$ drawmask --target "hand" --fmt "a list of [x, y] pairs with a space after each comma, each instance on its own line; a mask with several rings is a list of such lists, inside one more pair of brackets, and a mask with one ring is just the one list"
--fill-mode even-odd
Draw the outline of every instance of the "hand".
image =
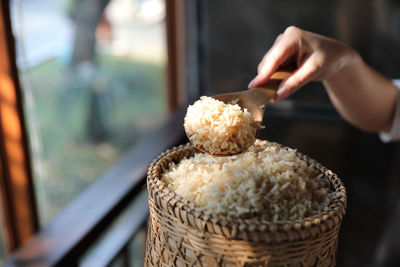
[[287, 28], [283, 34], [279, 35], [271, 49], [266, 53], [258, 66], [258, 75], [249, 83], [249, 88], [255, 87], [267, 81], [277, 68], [281, 65], [289, 61], [295, 60], [297, 64], [298, 68], [294, 73], [282, 82], [276, 96], [272, 101], [273, 102], [283, 99], [292, 94], [305, 84], [311, 81], [324, 81], [329, 79], [339, 72], [342, 68], [349, 64], [358, 54], [351, 48], [333, 39], [313, 33], [292, 26]]

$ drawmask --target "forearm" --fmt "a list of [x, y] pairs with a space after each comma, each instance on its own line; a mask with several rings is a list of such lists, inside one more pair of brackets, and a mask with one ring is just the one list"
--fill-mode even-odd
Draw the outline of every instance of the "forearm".
[[333, 103], [339, 112], [347, 121], [360, 128], [370, 132], [389, 131], [390, 129], [395, 107], [397, 96], [397, 90], [390, 80], [387, 79], [371, 68], [364, 62], [358, 54], [354, 53], [353, 58], [348, 64], [323, 82]]

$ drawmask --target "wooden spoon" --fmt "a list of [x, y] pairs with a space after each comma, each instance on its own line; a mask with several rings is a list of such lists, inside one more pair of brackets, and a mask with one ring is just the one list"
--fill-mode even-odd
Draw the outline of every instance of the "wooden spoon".
[[237, 103], [240, 107], [245, 108], [252, 114], [253, 119], [257, 122], [261, 123], [263, 119], [265, 108], [269, 103], [275, 96], [278, 89], [282, 81], [288, 77], [294, 72], [295, 68], [292, 66], [288, 66], [279, 68], [276, 72], [272, 74], [271, 78], [265, 83], [253, 88], [248, 90], [238, 91], [230, 93], [221, 94], [212, 96], [214, 98], [228, 104], [232, 101], [239, 99]]

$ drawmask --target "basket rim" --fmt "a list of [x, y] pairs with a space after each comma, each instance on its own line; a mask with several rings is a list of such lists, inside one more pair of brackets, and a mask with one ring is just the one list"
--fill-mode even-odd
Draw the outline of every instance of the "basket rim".
[[[223, 234], [229, 237], [235, 236], [238, 231], [245, 232], [263, 232], [276, 233], [275, 237], [280, 240], [285, 239], [293, 239], [293, 234], [296, 232], [295, 236], [299, 237], [298, 233], [301, 232], [301, 239], [319, 234], [340, 226], [341, 221], [345, 213], [347, 202], [346, 190], [341, 180], [336, 174], [313, 159], [296, 150], [297, 156], [305, 160], [309, 163], [313, 163], [317, 171], [330, 181], [331, 185], [334, 190], [334, 196], [329, 205], [327, 210], [319, 214], [304, 218], [290, 221], [284, 220], [275, 222], [269, 221], [262, 221], [248, 220], [241, 218], [229, 219], [220, 214], [210, 216], [195, 207], [194, 203], [187, 199], [185, 199], [169, 189], [159, 178], [156, 174], [160, 167], [172, 161], [175, 155], [179, 154], [180, 158], [189, 157], [196, 153], [200, 153], [191, 143], [186, 144], [174, 147], [160, 154], [149, 166], [147, 177], [147, 184], [149, 195], [149, 200], [153, 201], [158, 208], [168, 212], [169, 215], [176, 217], [183, 223], [189, 224], [193, 227], [199, 230], [217, 234]], [[292, 149], [278, 143], [258, 140], [258, 144], [262, 145], [267, 143], [279, 145], [281, 149]], [[279, 237], [279, 233], [285, 234]], [[181, 153], [185, 153], [184, 157]]]

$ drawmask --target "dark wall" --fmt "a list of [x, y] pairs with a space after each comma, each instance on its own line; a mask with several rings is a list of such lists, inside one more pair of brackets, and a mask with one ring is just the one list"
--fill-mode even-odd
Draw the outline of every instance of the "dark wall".
[[[287, 26], [293, 25], [341, 40], [359, 51], [367, 62], [388, 76], [394, 78], [398, 77], [397, 68], [400, 64], [400, 54], [398, 50], [400, 43], [400, 4], [395, 1], [380, 0], [332, 0], [328, 1], [314, 0], [301, 1], [295, 0], [253, 0], [249, 1], [237, 0], [208, 0], [205, 6], [206, 17], [205, 21], [208, 25], [209, 73], [207, 89], [209, 93], [242, 89], [246, 87], [248, 83], [255, 74], [257, 65], [264, 54], [272, 44], [278, 34], [283, 32]], [[320, 86], [313, 85], [312, 87], [320, 88]]]

